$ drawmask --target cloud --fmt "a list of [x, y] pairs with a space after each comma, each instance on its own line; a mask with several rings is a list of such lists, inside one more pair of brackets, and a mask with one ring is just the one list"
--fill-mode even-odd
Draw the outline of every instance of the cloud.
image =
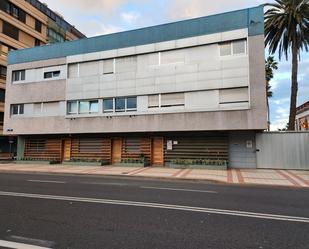
[[249, 4], [248, 1], [240, 0], [227, 1], [225, 0], [215, 0], [217, 1], [209, 0], [169, 0], [167, 6], [170, 19], [178, 19], [195, 17], [204, 15], [208, 15], [223, 12], [260, 5], [265, 3], [265, 0], [251, 0]]
[[137, 21], [140, 17], [141, 16], [140, 13], [133, 11], [129, 11], [131, 12], [125, 12], [121, 13], [121, 16], [123, 20], [127, 23], [131, 25], [136, 23]]
[[122, 4], [126, 2], [130, 2], [131, 1], [119, 0], [94, 0], [90, 1], [80, 0], [73, 0], [75, 1], [69, 0], [46, 0], [43, 2], [45, 2], [52, 8], [56, 8], [56, 6], [58, 6], [62, 8], [71, 8], [71, 10], [81, 10], [85, 12], [97, 13], [100, 12], [107, 12], [115, 9], [122, 5]]

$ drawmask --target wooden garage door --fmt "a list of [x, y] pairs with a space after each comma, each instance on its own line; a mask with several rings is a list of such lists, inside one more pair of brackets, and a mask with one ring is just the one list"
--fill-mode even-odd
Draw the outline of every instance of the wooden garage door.
[[164, 139], [162, 138], [153, 138], [152, 151], [152, 164], [155, 166], [163, 166], [164, 164]]

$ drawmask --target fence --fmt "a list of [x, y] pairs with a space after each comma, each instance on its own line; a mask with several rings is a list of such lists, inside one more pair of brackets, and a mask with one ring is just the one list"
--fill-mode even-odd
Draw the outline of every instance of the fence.
[[309, 170], [309, 132], [266, 132], [262, 133], [258, 133], [256, 136], [257, 160], [257, 168], [274, 169], [288, 169], [305, 170]]

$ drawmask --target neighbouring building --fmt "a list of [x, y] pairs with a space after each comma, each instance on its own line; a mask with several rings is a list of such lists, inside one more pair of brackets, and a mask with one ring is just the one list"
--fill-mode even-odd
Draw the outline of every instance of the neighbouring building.
[[305, 103], [297, 108], [296, 119], [296, 124], [295, 126], [297, 131], [309, 131], [309, 101]]
[[[86, 37], [84, 35], [66, 21], [58, 14], [51, 10], [44, 4], [36, 0], [1, 0], [0, 3], [0, 153], [9, 151], [9, 142], [13, 142], [13, 138], [1, 136], [3, 133], [4, 105], [6, 84], [7, 66], [7, 56], [9, 51], [44, 45], [50, 43], [68, 41]], [[23, 74], [19, 77], [24, 78]]]
[[18, 159], [52, 159], [64, 161], [73, 160], [104, 160], [115, 164], [123, 159], [146, 157], [151, 164], [163, 166], [175, 160], [228, 160], [230, 167], [256, 167], [256, 157], [255, 134], [267, 128], [267, 113], [265, 83], [264, 46], [264, 15], [263, 6], [151, 27], [75, 41], [10, 52], [9, 57], [4, 134], [18, 136]]

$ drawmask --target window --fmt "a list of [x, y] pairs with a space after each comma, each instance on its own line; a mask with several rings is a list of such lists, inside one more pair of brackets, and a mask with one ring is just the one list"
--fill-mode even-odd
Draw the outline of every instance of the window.
[[184, 97], [184, 93], [173, 93], [171, 94], [161, 94], [161, 107], [165, 107], [180, 106], [184, 106], [185, 104]]
[[238, 40], [236, 41], [220, 43], [219, 45], [220, 49], [220, 56], [227, 56], [234, 55], [245, 54], [246, 52], [246, 40]]
[[48, 31], [48, 39], [50, 43], [60, 42], [64, 42], [65, 41], [65, 37], [64, 39], [65, 34], [61, 34], [57, 32], [52, 29], [49, 28]]
[[121, 98], [116, 98], [104, 99], [103, 102], [103, 111], [104, 113], [119, 112], [129, 112], [136, 111], [137, 109], [137, 97], [119, 97]]
[[116, 98], [115, 101], [115, 108], [116, 112], [125, 112], [126, 106], [126, 98]]
[[59, 71], [45, 72], [44, 75], [44, 79], [56, 78], [60, 76], [60, 71], [58, 70]]
[[39, 32], [40, 34], [42, 31], [42, 23], [38, 20], [36, 18], [35, 23], [35, 30]]
[[15, 104], [11, 105], [11, 115], [20, 115], [24, 114], [24, 104]]
[[104, 113], [113, 112], [114, 110], [114, 100], [112, 99], [104, 99], [103, 102], [103, 111]]
[[227, 43], [221, 43], [220, 46], [220, 56], [225, 56], [232, 55], [232, 47], [230, 42], [225, 42]]
[[158, 108], [159, 106], [159, 95], [152, 95], [148, 96], [148, 108]]
[[89, 113], [89, 101], [79, 101], [79, 113]]
[[81, 114], [98, 113], [98, 101], [96, 100], [94, 101], [79, 101], [79, 113]]
[[169, 94], [164, 94], [152, 95], [148, 96], [148, 108], [158, 108], [165, 107], [184, 106], [185, 104], [185, 98], [184, 93], [167, 93]]
[[234, 41], [233, 44], [233, 54], [245, 54], [246, 52], [246, 40], [240, 40], [238, 41]]
[[69, 101], [67, 104], [67, 113], [70, 114], [77, 114], [78, 110], [78, 102], [76, 101]]
[[243, 103], [247, 103], [249, 100], [249, 92], [247, 87], [245, 88], [240, 88], [228, 89], [224, 89], [219, 91], [220, 103], [221, 104]]
[[98, 113], [99, 112], [99, 108], [98, 101], [91, 101], [89, 102], [90, 106], [90, 109], [89, 107], [90, 113]]
[[116, 73], [114, 71], [114, 59], [110, 59], [108, 60], [104, 60], [103, 63], [103, 74], [112, 74]]
[[128, 97], [127, 100], [127, 104], [126, 108], [127, 110], [131, 110], [132, 111], [137, 109], [137, 98], [135, 97]]
[[2, 79], [6, 79], [7, 72], [7, 68], [4, 66], [0, 65], [0, 78]]
[[18, 28], [17, 28], [14, 26], [4, 21], [3, 22], [3, 34], [4, 34], [16, 40], [19, 40], [19, 32]]
[[5, 90], [4, 89], [0, 89], [0, 102], [5, 102]]
[[41, 44], [40, 40], [36, 38], [35, 41], [35, 46], [40, 46]]
[[24, 81], [25, 79], [25, 70], [19, 70], [17, 71], [13, 71], [12, 77], [12, 81], [15, 82], [20, 81]]

